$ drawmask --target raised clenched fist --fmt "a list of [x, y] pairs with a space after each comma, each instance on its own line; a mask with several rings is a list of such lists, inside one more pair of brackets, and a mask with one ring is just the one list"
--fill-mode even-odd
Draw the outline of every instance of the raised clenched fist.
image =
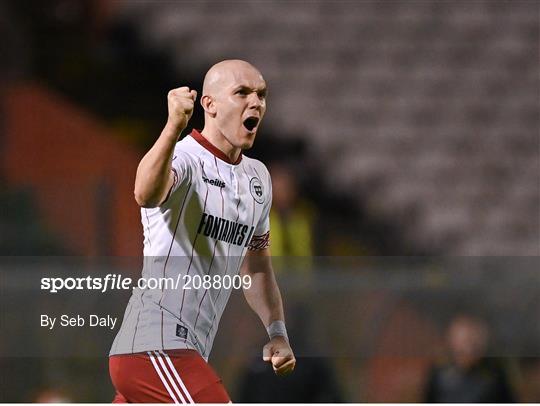
[[170, 90], [167, 97], [168, 99], [168, 122], [179, 130], [183, 130], [186, 126], [193, 113], [194, 104], [197, 94], [196, 90], [191, 90], [186, 86]]

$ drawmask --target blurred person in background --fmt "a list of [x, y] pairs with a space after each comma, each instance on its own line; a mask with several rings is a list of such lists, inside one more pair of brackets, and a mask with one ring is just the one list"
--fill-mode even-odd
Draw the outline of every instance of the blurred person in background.
[[273, 202], [270, 214], [270, 222], [272, 226], [272, 255], [278, 259], [275, 270], [279, 272], [282, 264], [288, 271], [292, 267], [296, 270], [309, 271], [311, 267], [311, 258], [314, 254], [314, 238], [313, 233], [316, 214], [314, 206], [310, 202], [299, 196], [300, 192], [294, 171], [289, 165], [281, 163], [273, 163], [270, 167], [272, 179]]
[[34, 403], [73, 403], [74, 401], [63, 391], [59, 389], [53, 388], [48, 388], [39, 391], [33, 396], [32, 401]]
[[511, 403], [516, 401], [515, 396], [504, 368], [494, 360], [487, 357], [486, 352], [489, 339], [489, 332], [486, 323], [482, 320], [469, 315], [460, 315], [453, 318], [449, 325], [447, 335], [450, 360], [446, 365], [432, 367], [425, 392], [425, 403]]

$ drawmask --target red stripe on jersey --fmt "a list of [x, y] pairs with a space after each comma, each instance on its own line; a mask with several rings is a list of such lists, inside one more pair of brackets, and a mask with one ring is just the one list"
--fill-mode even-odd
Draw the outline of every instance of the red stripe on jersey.
[[254, 251], [265, 249], [269, 247], [270, 245], [270, 233], [268, 230], [268, 232], [260, 236], [253, 236], [253, 237], [248, 247], [249, 250]]

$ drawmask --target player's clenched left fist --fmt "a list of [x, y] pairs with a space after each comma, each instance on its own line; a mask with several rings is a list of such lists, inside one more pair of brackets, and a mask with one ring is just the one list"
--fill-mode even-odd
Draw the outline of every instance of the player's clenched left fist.
[[270, 342], [263, 347], [263, 360], [271, 363], [276, 374], [282, 376], [291, 373], [294, 369], [296, 362], [293, 352], [289, 344], [285, 338], [281, 336], [276, 336], [270, 340]]
[[197, 94], [196, 90], [191, 90], [186, 86], [178, 88], [169, 91], [167, 98], [168, 98], [168, 119], [169, 123], [181, 131], [186, 127], [189, 120], [193, 114], [194, 104]]

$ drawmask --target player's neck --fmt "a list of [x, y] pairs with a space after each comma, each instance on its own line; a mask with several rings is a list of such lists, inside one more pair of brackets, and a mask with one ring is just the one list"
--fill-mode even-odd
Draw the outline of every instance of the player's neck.
[[212, 145], [218, 149], [229, 158], [230, 162], [237, 162], [240, 155], [242, 151], [241, 148], [234, 147], [225, 137], [219, 130], [210, 128], [205, 126], [201, 133]]

